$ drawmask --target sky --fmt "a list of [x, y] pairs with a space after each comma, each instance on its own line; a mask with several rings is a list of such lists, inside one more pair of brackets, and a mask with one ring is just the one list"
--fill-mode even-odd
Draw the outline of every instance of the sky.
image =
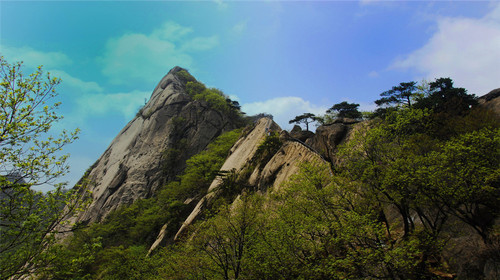
[[344, 101], [359, 103], [362, 110], [373, 110], [380, 93], [402, 82], [432, 80], [441, 77], [451, 77], [457, 87], [464, 87], [471, 93], [481, 96], [500, 86], [500, 1], [492, 1], [201, 1], [0, 1], [0, 53], [8, 62], [23, 61], [25, 73], [30, 73], [39, 65], [62, 80], [57, 101], [63, 102], [59, 112], [65, 118], [54, 126], [54, 131], [81, 129], [80, 138], [64, 150], [72, 155], [69, 160], [71, 171], [64, 179], [72, 186], [89, 166], [98, 159], [113, 139], [149, 98], [157, 83], [173, 66], [181, 66], [209, 87], [216, 87], [240, 103], [247, 114], [270, 113], [282, 128], [291, 129], [288, 121], [305, 112], [321, 115], [334, 104]]

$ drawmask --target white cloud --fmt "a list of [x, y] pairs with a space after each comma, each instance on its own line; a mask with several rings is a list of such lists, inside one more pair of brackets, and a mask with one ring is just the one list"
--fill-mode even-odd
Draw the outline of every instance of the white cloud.
[[304, 100], [299, 97], [278, 97], [261, 102], [247, 103], [242, 105], [242, 111], [247, 113], [247, 115], [253, 115], [261, 113], [268, 113], [274, 115], [274, 121], [280, 125], [283, 129], [290, 129], [294, 126], [288, 122], [300, 114], [307, 113], [312, 113], [318, 115], [323, 115], [328, 108], [316, 105]]
[[151, 37], [159, 38], [159, 39], [163, 40], [174, 41], [178, 41], [183, 37], [193, 32], [192, 28], [186, 27], [184, 27], [174, 22], [167, 22], [163, 24], [161, 28], [157, 29], [156, 29], [152, 32]]
[[59, 52], [45, 52], [39, 51], [29, 47], [12, 47], [4, 45], [0, 45], [0, 54], [4, 56], [6, 60], [10, 63], [18, 62], [19, 61], [23, 61], [25, 66], [32, 68], [35, 68], [43, 64], [44, 69], [61, 67], [72, 63], [71, 59], [63, 53]]
[[101, 59], [103, 66], [102, 72], [105, 76], [109, 77], [111, 82], [117, 84], [125, 84], [139, 81], [155, 83], [169, 70], [176, 65], [186, 68], [192, 68], [193, 64], [192, 54], [199, 51], [205, 51], [216, 47], [219, 43], [217, 36], [199, 37], [188, 37], [194, 31], [190, 28], [184, 27], [176, 23], [171, 22], [167, 22], [160, 28], [155, 30], [150, 34], [144, 34], [136, 33], [126, 34], [118, 38], [109, 39], [106, 45], [103, 57]]
[[440, 77], [451, 77], [455, 82], [456, 86], [464, 87], [471, 93], [482, 95], [493, 89], [500, 87], [500, 69], [499, 65], [500, 59], [500, 4], [497, 4], [489, 14], [480, 19], [464, 18], [441, 18], [437, 20], [437, 30], [424, 46], [408, 55], [398, 59], [392, 64], [391, 68], [408, 69], [415, 69], [424, 74], [427, 79], [432, 79]]
[[219, 44], [218, 37], [216, 36], [212, 36], [210, 37], [198, 37], [186, 42], [181, 46], [181, 50], [185, 52], [198, 51], [202, 51], [211, 49], [215, 47]]
[[103, 89], [100, 85], [95, 82], [87, 82], [80, 79], [72, 76], [64, 71], [60, 70], [50, 70], [52, 76], [60, 78], [62, 81], [62, 86], [64, 87], [68, 86], [72, 88], [73, 90], [77, 90], [81, 92], [98, 93], [102, 92], [104, 90]]
[[75, 113], [79, 118], [84, 119], [90, 116], [102, 116], [114, 114], [121, 114], [126, 121], [130, 120], [137, 112], [140, 106], [144, 104], [144, 100], [150, 97], [151, 92], [139, 91], [136, 90], [131, 92], [125, 93], [103, 94], [89, 94], [80, 96], [76, 101], [78, 107]]
[[43, 64], [44, 71], [50, 72], [52, 77], [61, 78], [62, 82], [61, 86], [66, 87], [68, 86], [82, 92], [101, 92], [104, 90], [95, 82], [87, 82], [75, 77], [60, 69], [72, 63], [71, 59], [65, 54], [60, 52], [44, 52], [28, 47], [12, 47], [1, 45], [0, 47], [1, 53], [10, 64], [19, 61], [24, 61], [23, 65], [30, 68], [35, 68]]

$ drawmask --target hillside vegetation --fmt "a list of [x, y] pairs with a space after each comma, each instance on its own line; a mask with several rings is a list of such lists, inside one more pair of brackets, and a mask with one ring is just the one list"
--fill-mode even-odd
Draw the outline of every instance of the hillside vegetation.
[[[176, 74], [189, 98], [233, 119], [242, 128], [222, 133], [203, 150], [188, 159], [181, 174], [169, 172], [178, 164], [179, 153], [186, 149], [187, 135], [161, 152], [161, 171], [172, 177], [149, 198], [136, 200], [111, 211], [101, 223], [78, 223], [73, 226], [71, 236], [56, 243], [52, 233], [50, 246], [37, 246], [36, 270], [24, 272], [23, 267], [30, 268], [30, 259], [18, 265], [19, 269], [9, 275], [30, 275], [38, 279], [452, 279], [500, 279], [500, 229], [498, 223], [500, 208], [500, 124], [498, 115], [479, 106], [476, 97], [462, 88], [455, 88], [451, 79], [443, 78], [417, 86], [415, 82], [403, 83], [383, 93], [376, 103], [379, 107], [375, 112], [361, 113], [357, 111], [358, 104], [341, 103], [333, 106], [322, 119], [307, 112], [290, 122], [304, 123], [307, 131], [310, 121], [320, 121], [326, 125], [337, 117], [352, 118], [354, 125], [328, 162], [318, 155], [316, 160], [301, 163], [299, 172], [289, 177], [286, 183], [278, 188], [260, 189], [248, 183], [250, 174], [262, 168], [282, 151], [286, 141], [291, 141], [317, 156], [314, 150], [302, 142], [266, 128], [266, 135], [241, 173], [234, 170], [219, 171], [239, 138], [252, 133], [251, 118], [244, 117], [238, 103], [228, 98], [219, 90], [206, 87], [182, 69]], [[193, 209], [210, 192], [217, 193], [213, 201], [206, 204], [195, 222], [174, 242], [174, 236]], [[170, 119], [174, 131], [187, 120], [177, 116]], [[209, 186], [217, 176], [223, 181], [216, 190], [209, 190]], [[162, 245], [151, 251], [159, 233], [164, 234]], [[10, 203], [15, 200], [2, 199], [2, 211]], [[147, 120], [152, 114], [139, 113]]]
[[[203, 152], [190, 159], [186, 170], [179, 180], [169, 183], [153, 198], [139, 201], [110, 214], [105, 222], [77, 230], [68, 243], [54, 248], [56, 262], [40, 276], [47, 279], [428, 279], [452, 278], [458, 274], [460, 279], [478, 279], [488, 277], [480, 264], [489, 261], [498, 264], [499, 230], [495, 222], [499, 212], [500, 152], [500, 134], [498, 116], [476, 106], [476, 99], [461, 89], [454, 88], [450, 79], [439, 79], [430, 84], [428, 93], [410, 96], [380, 108], [372, 120], [360, 123], [348, 141], [337, 151], [337, 161], [331, 166], [315, 162], [303, 163], [300, 172], [292, 177], [284, 188], [263, 193], [240, 187], [241, 192], [236, 200], [222, 199], [211, 207], [185, 237], [182, 241], [162, 247], [146, 258], [147, 251], [162, 225], [167, 223], [171, 237], [188, 213], [186, 199], [206, 193], [208, 185], [214, 179], [230, 148], [240, 135], [240, 130], [222, 135]], [[210, 100], [208, 90], [188, 82], [195, 97]], [[218, 99], [213, 104], [227, 104]]]

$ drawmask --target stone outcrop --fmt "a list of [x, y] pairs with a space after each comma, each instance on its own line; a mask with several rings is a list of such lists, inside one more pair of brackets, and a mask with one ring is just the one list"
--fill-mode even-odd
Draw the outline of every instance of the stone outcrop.
[[487, 94], [483, 96], [480, 97], [478, 101], [480, 105], [481, 106], [494, 112], [499, 115], [500, 115], [500, 88], [491, 91]]
[[223, 132], [236, 128], [231, 119], [218, 111], [212, 109], [205, 102], [193, 100], [185, 91], [184, 75], [178, 73], [184, 69], [176, 66], [163, 78], [153, 92], [149, 101], [129, 123], [121, 131], [103, 154], [93, 166], [88, 174], [89, 189], [92, 193], [92, 203], [88, 209], [75, 218], [77, 222], [99, 222], [111, 211], [124, 204], [129, 204], [138, 199], [152, 196], [158, 188], [182, 172], [187, 159], [205, 149], [207, 145]]
[[279, 189], [291, 176], [299, 171], [300, 164], [306, 162], [320, 162], [327, 163], [320, 155], [310, 148], [304, 145], [303, 143], [295, 141], [286, 141], [283, 145], [273, 157], [266, 163], [262, 169], [255, 169], [248, 181], [248, 184], [254, 186], [260, 190], [266, 190], [270, 188], [275, 189]]
[[306, 144], [310, 146], [328, 160], [333, 162], [335, 158], [335, 153], [337, 146], [343, 143], [349, 134], [352, 130], [354, 126], [358, 121], [352, 119], [342, 118], [334, 121], [333, 123], [324, 125], [318, 127], [314, 136], [306, 140]]
[[[326, 163], [321, 156], [312, 149], [301, 142], [288, 136], [279, 138], [285, 141], [279, 150], [266, 162], [255, 162], [254, 157], [260, 144], [263, 142], [269, 130], [276, 132], [281, 131], [278, 125], [268, 118], [262, 118], [257, 123], [251, 132], [244, 136], [232, 147], [231, 152], [222, 167], [221, 171], [232, 171], [239, 173], [243, 171], [253, 164], [257, 166], [252, 172], [245, 184], [253, 187], [253, 189], [261, 190], [265, 190], [269, 188], [278, 188], [299, 170], [301, 163], [308, 161], [319, 161]], [[186, 228], [192, 224], [202, 212], [204, 208], [208, 205], [220, 195], [219, 187], [223, 182], [221, 178], [217, 177], [210, 186], [207, 195], [200, 200], [194, 209], [178, 231], [174, 239], [175, 240], [179, 239], [186, 230]], [[157, 245], [150, 248], [150, 252], [155, 249]], [[158, 240], [155, 244], [161, 244]], [[159, 237], [163, 235], [160, 231]]]
[[314, 133], [310, 131], [305, 131], [299, 126], [297, 125], [296, 124], [290, 132], [290, 136], [303, 142], [304, 142], [308, 139], [314, 136]]
[[[282, 129], [269, 118], [261, 118], [256, 124], [254, 128], [246, 135], [240, 138], [233, 146], [230, 151], [230, 154], [221, 168], [221, 171], [229, 171], [233, 170], [238, 173], [242, 171], [246, 164], [251, 161], [255, 154], [259, 145], [263, 142], [265, 138], [268, 134], [269, 130], [275, 131], [279, 131]], [[220, 177], [216, 177], [209, 187], [208, 192], [198, 203], [176, 234], [174, 239], [178, 239], [189, 225], [191, 225], [200, 214], [205, 206], [218, 196], [217, 188], [222, 183], [222, 179]]]

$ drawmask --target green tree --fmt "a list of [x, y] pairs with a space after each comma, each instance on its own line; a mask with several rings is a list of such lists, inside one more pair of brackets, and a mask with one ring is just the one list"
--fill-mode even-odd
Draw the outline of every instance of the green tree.
[[448, 78], [439, 78], [429, 84], [429, 94], [417, 99], [416, 108], [427, 108], [433, 110], [434, 113], [441, 113], [453, 116], [464, 115], [471, 108], [475, 105], [477, 105], [477, 97], [472, 94], [468, 94], [466, 89], [462, 88], [454, 88], [452, 79]]
[[481, 237], [486, 244], [490, 242], [490, 233], [494, 219], [500, 214], [500, 203], [498, 195], [500, 188], [500, 129], [483, 129], [463, 134], [453, 138], [440, 145], [438, 150], [431, 153], [423, 160], [422, 169], [418, 171], [420, 180], [426, 180], [421, 184], [425, 198], [442, 207], [442, 211], [459, 219], [473, 228]]
[[[380, 204], [381, 218], [387, 225], [387, 232], [391, 233], [391, 227], [402, 225], [404, 242], [417, 237], [421, 256], [418, 273], [429, 273], [428, 260], [441, 258], [441, 250], [448, 239], [449, 232], [445, 231], [455, 217], [473, 228], [486, 243], [488, 243], [493, 221], [498, 215], [499, 150], [500, 141], [498, 128], [486, 127], [479, 130], [466, 132], [456, 136], [449, 135], [444, 139], [434, 137], [432, 129], [435, 125], [431, 109], [401, 109], [391, 113], [383, 120], [366, 125], [366, 129], [359, 129], [348, 143], [339, 152], [342, 162], [338, 169], [349, 180], [363, 184], [363, 191], [359, 194]], [[398, 218], [387, 219], [385, 204], [397, 208]]]
[[260, 220], [257, 224], [258, 233], [255, 237], [249, 251], [251, 255], [247, 261], [249, 274], [244, 279], [385, 279], [408, 279], [418, 256], [413, 242], [395, 243], [385, 234], [384, 224], [377, 219], [376, 208], [357, 194], [358, 185], [332, 174], [328, 165], [324, 163], [313, 162], [303, 164], [299, 170], [282, 189], [274, 190], [270, 197], [264, 203], [266, 210], [261, 212]]
[[362, 118], [362, 113], [358, 111], [359, 104], [353, 103], [349, 103], [345, 101], [343, 101], [343, 102], [335, 104], [329, 109], [328, 108], [327, 113], [336, 113], [338, 118], [349, 118], [358, 119]]
[[391, 106], [391, 105], [412, 107], [412, 101], [415, 95], [417, 88], [415, 80], [410, 82], [402, 82], [397, 86], [393, 86], [391, 90], [386, 91], [380, 94], [381, 98], [374, 102], [379, 106]]
[[[0, 234], [0, 279], [19, 276], [35, 272], [49, 260], [49, 252], [45, 250], [55, 239], [55, 230], [80, 204], [84, 192], [66, 191], [63, 184], [56, 184], [55, 180], [68, 171], [66, 163], [67, 155], [60, 155], [61, 148], [77, 139], [78, 130], [70, 133], [63, 131], [59, 137], [50, 136], [49, 131], [53, 123], [61, 119], [55, 112], [60, 103], [50, 103], [51, 99], [57, 95], [55, 89], [61, 80], [44, 74], [41, 67], [31, 74], [27, 76], [22, 73], [22, 63], [10, 64], [0, 57], [0, 73], [1, 77], [0, 92]], [[53, 189], [46, 193], [35, 191], [33, 186], [52, 185]]]
[[206, 221], [201, 223], [194, 238], [194, 245], [210, 259], [211, 269], [215, 269], [222, 279], [239, 279], [246, 267], [245, 263], [247, 258], [249, 248], [257, 233], [257, 217], [262, 205], [260, 197], [243, 194], [232, 205], [224, 204], [220, 207], [218, 213], [213, 217]]
[[313, 122], [318, 121], [317, 117], [314, 114], [310, 113], [304, 113], [304, 114], [297, 116], [293, 119], [289, 121], [290, 124], [295, 123], [299, 124], [300, 123], [304, 123], [306, 126], [306, 130], [309, 131], [309, 124]]

